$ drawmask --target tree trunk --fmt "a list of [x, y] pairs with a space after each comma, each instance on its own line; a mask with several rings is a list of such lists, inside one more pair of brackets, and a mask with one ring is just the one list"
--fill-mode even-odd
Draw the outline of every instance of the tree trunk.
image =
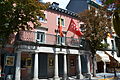
[[93, 77], [96, 77], [96, 58], [94, 53], [92, 58], [93, 70]]

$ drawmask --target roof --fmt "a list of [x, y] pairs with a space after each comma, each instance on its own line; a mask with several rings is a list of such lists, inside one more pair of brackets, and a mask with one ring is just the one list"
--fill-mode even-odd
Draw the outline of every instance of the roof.
[[99, 4], [91, 0], [70, 0], [70, 1], [67, 6], [66, 8], [69, 10], [70, 10], [77, 13], [83, 12], [84, 10], [88, 10], [89, 9], [89, 5], [93, 6], [94, 7], [99, 8], [101, 6]]
[[99, 62], [101, 61], [106, 62], [110, 62], [110, 59], [108, 55], [104, 53], [106, 52], [102, 51], [97, 51], [96, 54], [96, 61]]
[[[104, 51], [106, 52], [112, 57], [120, 63], [120, 57], [117, 56], [117, 52], [113, 51], [115, 53], [113, 54], [112, 55], [112, 51]], [[114, 56], [113, 57], [113, 55], [114, 55]]]
[[72, 11], [63, 9], [53, 5], [50, 5], [48, 9], [50, 9], [58, 12], [63, 13], [70, 16], [78, 18], [76, 17], [78, 17], [77, 13], [73, 12]]
[[88, 5], [87, 0], [70, 0], [70, 1], [67, 6], [66, 8], [69, 10], [70, 10], [77, 13], [83, 12], [83, 11], [88, 9]]

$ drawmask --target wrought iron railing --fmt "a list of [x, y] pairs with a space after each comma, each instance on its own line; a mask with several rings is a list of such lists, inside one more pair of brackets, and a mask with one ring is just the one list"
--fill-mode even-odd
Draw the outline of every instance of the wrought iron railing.
[[[65, 37], [64, 40], [66, 40], [62, 43], [63, 42], [58, 42], [58, 38], [59, 36], [58, 35], [48, 34], [44, 33], [44, 37], [42, 34], [42, 38], [41, 36], [38, 38], [41, 38], [44, 40], [39, 40], [37, 37], [38, 32], [32, 31], [20, 31], [18, 35], [16, 40], [18, 41], [22, 41], [35, 43], [45, 45], [43, 44], [47, 45], [45, 44], [52, 45], [59, 45], [68, 46], [77, 47], [81, 47], [86, 50], [90, 50], [90, 48], [88, 42], [84, 39], [82, 37], [78, 39], [79, 38], [69, 37]], [[99, 49], [101, 50], [105, 50], [112, 51], [112, 49], [106, 48], [104, 49]]]
[[68, 37], [65, 38], [65, 42], [61, 44], [58, 44], [58, 39], [57, 41], [58, 37], [57, 35], [49, 34], [45, 34], [44, 38], [44, 42], [39, 42], [39, 40], [37, 38], [37, 32], [33, 31], [20, 31], [18, 35], [17, 41], [18, 40], [19, 41], [23, 41], [34, 42], [40, 44], [44, 44], [57, 45], [61, 45], [74, 46], [79, 47], [81, 42], [81, 39]]
[[[37, 42], [38, 45], [42, 45], [41, 44], [45, 46], [45, 45], [49, 46], [47, 45], [53, 45], [53, 46], [57, 45], [60, 46], [60, 45], [64, 46], [81, 48], [85, 50], [90, 50], [89, 44], [88, 43], [85, 39], [81, 37], [81, 38], [68, 37], [64, 37], [64, 41], [65, 40], [62, 44], [62, 40], [61, 42], [57, 42], [61, 40], [58, 40], [59, 35], [58, 37], [58, 35], [48, 34], [44, 33], [44, 36], [43, 34], [41, 38], [44, 40], [39, 40], [37, 37], [38, 32], [32, 31], [20, 31], [18, 35], [16, 37], [16, 41], [21, 41], [19, 42], [24, 41], [26, 44], [27, 42], [31, 43], [35, 43], [36, 44]], [[109, 51], [113, 51], [113, 49], [109, 49], [108, 47], [106, 48], [98, 49], [101, 50], [106, 51], [104, 50]]]

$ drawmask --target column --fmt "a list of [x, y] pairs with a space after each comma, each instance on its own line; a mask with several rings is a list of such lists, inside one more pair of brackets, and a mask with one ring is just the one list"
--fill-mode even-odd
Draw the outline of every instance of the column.
[[91, 77], [90, 66], [89, 53], [87, 56], [87, 65], [89, 78], [91, 79], [92, 75]]
[[34, 71], [33, 80], [38, 80], [38, 53], [35, 53], [34, 66]]
[[64, 56], [64, 77], [63, 75], [64, 80], [67, 80], [67, 58], [65, 53]]
[[79, 53], [78, 56], [78, 73], [77, 78], [79, 79], [83, 79], [83, 76], [81, 72], [81, 58]]
[[104, 73], [106, 73], [106, 62], [104, 60]]
[[54, 68], [55, 66], [54, 75], [54, 80], [60, 80], [59, 77], [58, 73], [59, 75], [58, 70], [58, 55], [59, 54], [55, 53], [55, 63]]
[[22, 80], [20, 79], [21, 75], [21, 51], [17, 51], [16, 55], [17, 53], [16, 63], [15, 76], [15, 80]]

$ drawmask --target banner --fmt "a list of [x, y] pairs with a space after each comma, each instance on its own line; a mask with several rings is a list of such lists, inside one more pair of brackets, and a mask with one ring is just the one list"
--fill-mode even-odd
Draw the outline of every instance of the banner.
[[69, 26], [67, 31], [71, 31], [72, 32], [78, 36], [79, 36], [79, 37], [83, 35], [84, 34], [80, 31], [79, 27], [76, 26], [75, 22], [71, 19]]

